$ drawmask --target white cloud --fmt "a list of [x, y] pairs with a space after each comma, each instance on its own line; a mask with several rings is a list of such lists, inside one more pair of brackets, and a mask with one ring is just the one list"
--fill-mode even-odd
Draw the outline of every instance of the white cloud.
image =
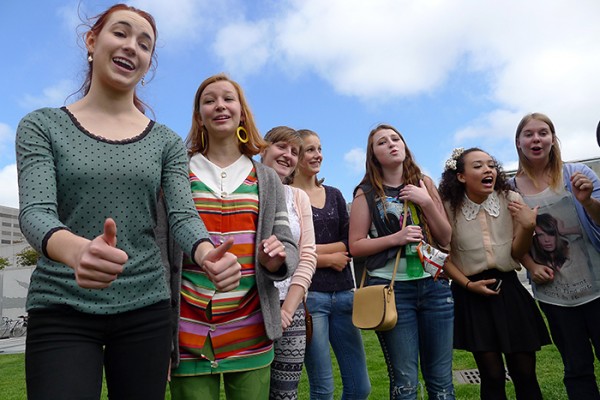
[[[332, 0], [325, 2], [317, 0], [290, 1], [279, 9], [285, 11], [270, 18], [243, 24], [245, 32], [262, 33], [262, 38], [253, 37], [250, 47], [243, 48], [245, 37], [239, 34], [237, 48], [244, 51], [229, 51], [220, 53], [226, 64], [235, 65], [241, 53], [253, 55], [252, 50], [257, 48], [256, 43], [261, 43], [260, 50], [270, 49], [269, 62], [277, 63], [288, 72], [306, 70], [314, 72], [330, 82], [339, 93], [370, 98], [403, 94], [412, 94], [430, 90], [443, 82], [460, 54], [461, 38], [465, 31], [447, 23], [448, 8], [455, 6], [451, 3], [437, 2], [442, 6], [432, 7], [423, 3], [413, 3], [384, 0], [365, 1], [359, 0]], [[221, 29], [226, 31], [243, 32], [238, 21]], [[246, 74], [252, 72], [255, 66], [240, 65], [236, 72]], [[430, 24], [435, 29], [423, 29], [423, 22]], [[256, 30], [251, 29], [249, 25], [256, 25]], [[273, 28], [264, 29], [265, 25]]]
[[[389, 0], [377, 0], [366, 2], [359, 0], [344, 0], [326, 1], [293, 1], [293, 11], [287, 14], [279, 23], [280, 33], [276, 43], [288, 63], [307, 69], [312, 69], [331, 83], [338, 92], [361, 97], [374, 98], [412, 94], [431, 90], [443, 82], [460, 54], [462, 31], [447, 23], [448, 8], [455, 6], [449, 2], [436, 2], [434, 6], [427, 2], [413, 2]], [[461, 26], [462, 14], [456, 14], [456, 25]]]
[[259, 22], [255, 24], [243, 23], [228, 26], [218, 32], [213, 48], [214, 52], [223, 59], [227, 71], [237, 71], [236, 76], [241, 76], [252, 73], [256, 73], [268, 62], [271, 55], [271, 51], [269, 47], [269, 42], [263, 39], [269, 35], [270, 30], [268, 24]]
[[499, 139], [503, 141], [510, 140], [514, 140], [514, 131], [516, 127], [515, 121], [518, 122], [522, 115], [519, 113], [511, 112], [506, 110], [498, 109], [487, 114], [476, 120], [472, 121], [470, 125], [456, 132], [455, 139], [458, 143], [467, 139], [480, 138], [488, 138], [493, 141], [498, 141]]
[[11, 164], [6, 166], [5, 166], [0, 169], [0, 187], [2, 187], [2, 190], [0, 190], [0, 205], [18, 208], [19, 206], [18, 195], [17, 172], [16, 164]]
[[42, 107], [59, 107], [63, 105], [68, 97], [78, 89], [78, 85], [72, 81], [68, 80], [62, 80], [53, 86], [48, 87], [42, 90], [42, 94], [36, 95], [25, 94], [19, 102], [19, 105], [26, 109], [34, 109]]
[[[212, 32], [217, 29], [216, 24], [226, 18], [232, 22], [232, 15], [238, 14], [242, 4], [237, 0], [204, 1], [194, 0], [131, 0], [124, 3], [148, 12], [154, 17], [158, 30], [158, 39], [157, 46], [168, 51], [176, 51], [182, 47], [202, 40], [204, 36], [212, 36]], [[76, 30], [81, 34], [89, 29], [85, 24], [89, 24], [88, 18], [93, 18], [107, 9], [106, 4], [81, 3], [78, 7], [66, 6], [58, 8], [59, 15], [70, 32]]]
[[[600, 3], [595, 1], [579, 1], [576, 6], [566, 0], [506, 0], [502, 2], [474, 2], [470, 0], [412, 2], [393, 0], [288, 0], [271, 15], [259, 20], [233, 21], [217, 34], [218, 56], [238, 74], [256, 74], [261, 66], [274, 65], [291, 75], [311, 72], [328, 82], [338, 92], [370, 102], [423, 94], [435, 96], [454, 73], [464, 80], [476, 75], [481, 83], [477, 95], [493, 105], [454, 134], [456, 144], [487, 146], [501, 159], [514, 161], [514, 130], [522, 115], [534, 111], [545, 112], [552, 118], [562, 139], [565, 159], [583, 158], [597, 155], [597, 147], [593, 145], [593, 132], [600, 107], [600, 40], [600, 26], [596, 18], [600, 11]], [[240, 61], [240, 54], [250, 55], [249, 62]], [[465, 80], [465, 86], [476, 84]]]
[[351, 171], [356, 172], [364, 173], [365, 169], [366, 153], [364, 149], [360, 148], [354, 148], [344, 154], [344, 157], [343, 157], [345, 164]]
[[502, 165], [502, 167], [505, 172], [508, 171], [516, 171], [518, 167], [518, 161], [510, 161], [512, 162], [508, 162]]
[[6, 124], [0, 122], [0, 154], [5, 154], [11, 151], [14, 155], [14, 148], [15, 134], [13, 130]]
[[160, 48], [164, 45], [166, 51], [172, 51], [182, 46], [211, 38], [218, 29], [217, 24], [224, 20], [233, 23], [239, 19], [244, 3], [237, 0], [203, 1], [193, 0], [133, 0], [128, 2], [133, 6], [149, 12], [155, 19], [159, 30], [158, 35], [159, 39], [157, 44]]
[[0, 144], [4, 143], [10, 139], [14, 139], [14, 133], [12, 129], [6, 124], [2, 123], [0, 123]]
[[[70, 32], [75, 31], [82, 23], [85, 18], [85, 8], [84, 4], [81, 4], [81, 8], [72, 7], [71, 3], [69, 5], [57, 8], [57, 13], [62, 20], [66, 28]], [[82, 14], [80, 17], [80, 12]]]
[[159, 31], [159, 44], [162, 39], [170, 43], [178, 39], [185, 37], [192, 39], [196, 39], [198, 34], [202, 29], [204, 24], [208, 22], [205, 13], [201, 12], [201, 5], [207, 3], [190, 0], [172, 0], [168, 1], [152, 0], [137, 0], [128, 2], [132, 5], [149, 12], [155, 19], [160, 30]]

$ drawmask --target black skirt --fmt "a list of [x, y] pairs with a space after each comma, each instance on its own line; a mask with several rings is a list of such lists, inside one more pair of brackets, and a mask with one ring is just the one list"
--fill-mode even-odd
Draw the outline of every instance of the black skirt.
[[496, 269], [491, 269], [469, 277], [470, 281], [475, 281], [487, 279], [502, 279], [502, 284], [500, 292], [497, 296], [484, 296], [467, 290], [454, 282], [451, 287], [455, 303], [454, 348], [466, 350], [472, 352], [495, 352], [508, 353], [537, 351], [544, 345], [551, 343], [546, 325], [533, 298], [520, 282], [515, 271], [507, 272], [502, 272]]

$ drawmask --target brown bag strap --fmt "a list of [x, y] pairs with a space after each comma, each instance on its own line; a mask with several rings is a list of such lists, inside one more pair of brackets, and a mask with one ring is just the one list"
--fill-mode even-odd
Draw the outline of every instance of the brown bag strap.
[[[396, 256], [394, 268], [391, 281], [390, 283], [390, 287], [393, 287], [398, 266], [401, 256], [402, 249], [404, 248], [404, 245], [399, 248]], [[404, 215], [401, 230], [405, 228], [406, 224], [406, 211], [408, 207], [408, 201], [404, 199], [403, 211]], [[367, 271], [368, 269], [364, 268], [359, 288], [363, 288], [366, 277]]]

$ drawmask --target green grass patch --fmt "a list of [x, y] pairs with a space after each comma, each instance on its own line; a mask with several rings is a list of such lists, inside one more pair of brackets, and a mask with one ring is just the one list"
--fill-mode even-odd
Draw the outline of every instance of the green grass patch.
[[[562, 381], [563, 369], [562, 361], [554, 344], [543, 347], [537, 354], [537, 373], [543, 395], [545, 400], [562, 400], [567, 398]], [[370, 398], [376, 400], [388, 398], [388, 384], [387, 369], [375, 332], [365, 331], [363, 337], [372, 389]], [[0, 391], [3, 400], [25, 400], [24, 354], [10, 355], [0, 355]], [[471, 354], [464, 351], [454, 351], [453, 370], [475, 369], [476, 365]], [[479, 386], [471, 384], [459, 384], [455, 381], [456, 398], [462, 400], [479, 399]], [[309, 388], [305, 371], [303, 373], [299, 389], [299, 400], [309, 400]], [[338, 367], [332, 354], [334, 366], [335, 392], [334, 399], [341, 399], [341, 380]], [[506, 386], [508, 399], [515, 399], [513, 383], [508, 382]], [[600, 378], [600, 364], [596, 359], [596, 376]], [[106, 390], [104, 386], [102, 399], [107, 399]], [[167, 394], [166, 399], [170, 399], [167, 387]]]

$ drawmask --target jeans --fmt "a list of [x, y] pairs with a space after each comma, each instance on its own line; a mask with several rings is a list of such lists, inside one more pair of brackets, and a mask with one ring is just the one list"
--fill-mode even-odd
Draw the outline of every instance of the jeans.
[[[419, 357], [426, 389], [430, 400], [455, 399], [452, 374], [454, 304], [448, 281], [443, 279], [435, 281], [431, 278], [409, 281], [395, 281], [394, 286], [395, 298], [398, 315], [397, 325], [391, 330], [377, 333], [388, 368], [390, 383], [390, 399], [416, 399], [419, 384], [418, 377]], [[369, 285], [389, 284], [388, 280], [374, 277], [369, 279]]]
[[135, 400], [164, 399], [172, 339], [170, 303], [166, 300], [147, 307], [114, 315], [99, 315], [83, 313], [67, 306], [29, 311], [25, 358], [27, 393], [27, 399], [80, 399], [93, 400], [100, 399], [104, 367], [109, 399]]
[[336, 292], [323, 292], [309, 291], [307, 301], [307, 307], [313, 318], [313, 335], [310, 345], [306, 348], [305, 362], [310, 388], [310, 400], [328, 400], [333, 399], [334, 389], [332, 362], [330, 355], [330, 342], [340, 369], [343, 387], [342, 400], [367, 399], [371, 388], [366, 363], [366, 357], [360, 332], [352, 323], [353, 290]]
[[553, 341], [560, 353], [564, 364], [564, 383], [569, 399], [574, 400], [596, 400], [600, 399], [599, 391], [594, 372], [594, 350], [597, 357], [600, 361], [600, 324], [598, 320], [600, 313], [600, 298], [588, 303], [573, 307], [565, 307], [539, 302], [540, 307], [547, 318]]

